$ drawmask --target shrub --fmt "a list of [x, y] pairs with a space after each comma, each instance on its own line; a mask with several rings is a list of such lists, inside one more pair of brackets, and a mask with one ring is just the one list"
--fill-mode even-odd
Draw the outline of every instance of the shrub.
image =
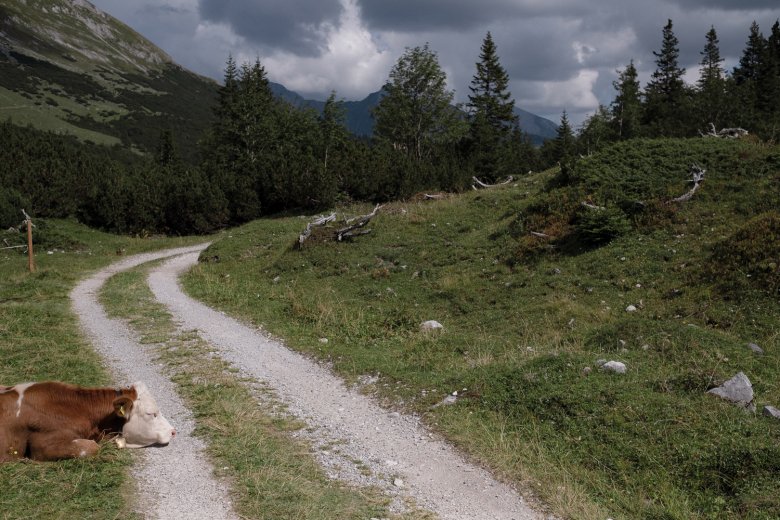
[[579, 213], [575, 225], [576, 232], [581, 241], [586, 244], [593, 245], [600, 245], [608, 242], [630, 231], [632, 226], [623, 211], [617, 208], [610, 207], [602, 209], [595, 209], [583, 208]]

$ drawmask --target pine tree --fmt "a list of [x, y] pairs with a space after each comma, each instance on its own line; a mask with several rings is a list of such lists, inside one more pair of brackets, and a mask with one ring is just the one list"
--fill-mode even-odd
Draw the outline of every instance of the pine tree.
[[719, 42], [715, 28], [711, 27], [706, 36], [706, 43], [702, 53], [700, 78], [697, 83], [698, 89], [697, 95], [698, 101], [697, 106], [698, 117], [700, 124], [712, 124], [719, 128], [722, 124], [722, 115], [725, 103], [725, 85], [724, 72], [721, 64], [724, 60], [720, 55]]
[[479, 176], [492, 180], [502, 176], [506, 167], [502, 160], [507, 154], [506, 146], [515, 134], [515, 129], [518, 125], [518, 119], [514, 112], [514, 102], [508, 89], [509, 76], [499, 62], [492, 34], [488, 32], [481, 46], [480, 60], [476, 65], [477, 70], [471, 82], [468, 107], [470, 111], [470, 137], [472, 145], [472, 153], [475, 163], [475, 170]]
[[663, 29], [663, 38], [661, 51], [653, 53], [656, 58], [656, 67], [646, 88], [645, 120], [654, 135], [669, 136], [682, 136], [687, 133], [688, 115], [687, 91], [682, 78], [686, 70], [678, 65], [679, 52], [678, 40], [674, 34], [672, 21], [671, 18]]
[[612, 83], [618, 94], [611, 105], [612, 125], [616, 132], [618, 139], [630, 139], [640, 135], [641, 116], [642, 112], [640, 85], [638, 79], [638, 74], [632, 59], [623, 71], [618, 71], [618, 80]]

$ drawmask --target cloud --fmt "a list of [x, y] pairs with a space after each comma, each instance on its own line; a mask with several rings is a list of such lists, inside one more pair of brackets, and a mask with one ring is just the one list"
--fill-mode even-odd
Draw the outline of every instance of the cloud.
[[509, 18], [515, 19], [540, 17], [567, 11], [567, 16], [576, 16], [583, 11], [582, 3], [575, 0], [394, 0], [359, 0], [365, 21], [371, 29], [401, 32], [416, 32], [434, 30], [466, 30], [487, 25]]
[[288, 50], [278, 50], [262, 58], [270, 78], [304, 95], [311, 94], [320, 97], [332, 89], [338, 90], [338, 96], [352, 99], [361, 98], [381, 87], [396, 57], [389, 50], [380, 48], [380, 43], [375, 39], [362, 22], [356, 0], [340, 0], [342, 10], [337, 22], [322, 25], [323, 42], [318, 56], [302, 56]]
[[456, 90], [456, 101], [466, 101], [484, 35], [490, 30], [498, 47], [499, 59], [511, 78], [510, 89], [519, 106], [557, 121], [564, 106], [573, 124], [615, 96], [611, 83], [632, 58], [644, 85], [656, 66], [653, 52], [661, 49], [663, 25], [672, 18], [680, 50], [679, 65], [689, 70], [686, 79], [696, 81], [706, 33], [714, 25], [720, 40], [720, 48], [726, 70], [733, 68], [744, 50], [752, 20], [756, 20], [766, 36], [780, 13], [775, 0], [591, 0], [311, 0], [91, 0], [150, 39], [183, 66], [221, 80], [228, 53], [240, 61], [260, 59], [272, 79], [306, 96], [323, 99], [332, 88], [347, 99], [360, 99], [379, 88], [405, 48], [430, 43], [448, 77], [449, 88]]
[[243, 37], [249, 42], [271, 49], [284, 49], [289, 52], [301, 55], [314, 56], [319, 54], [327, 39], [327, 26], [337, 20], [342, 10], [339, 0], [264, 0], [260, 1], [236, 0], [198, 0], [199, 12], [204, 20], [213, 23], [223, 23], [228, 25], [239, 35]]

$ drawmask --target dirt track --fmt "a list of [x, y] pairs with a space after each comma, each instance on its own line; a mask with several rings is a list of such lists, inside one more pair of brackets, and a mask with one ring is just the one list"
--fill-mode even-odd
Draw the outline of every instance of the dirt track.
[[[387, 412], [369, 398], [346, 386], [330, 371], [271, 340], [261, 332], [189, 298], [178, 285], [178, 276], [196, 263], [205, 245], [131, 257], [100, 272], [77, 286], [71, 294], [74, 307], [97, 349], [106, 359], [121, 383], [144, 379], [153, 390], [160, 407], [180, 433], [168, 448], [147, 451], [137, 472], [141, 495], [141, 513], [150, 518], [233, 518], [227, 489], [211, 478], [211, 469], [202, 455], [200, 441], [191, 436], [192, 418], [176, 394], [173, 385], [162, 373], [123, 322], [109, 319], [97, 302], [96, 294], [103, 282], [113, 274], [168, 255], [172, 258], [150, 272], [148, 282], [156, 298], [165, 305], [184, 330], [198, 330], [214, 351], [246, 375], [270, 385], [293, 413], [311, 426], [317, 439], [341, 444], [348, 456], [373, 469], [375, 482], [392, 494], [413, 499], [417, 504], [444, 519], [543, 519], [544, 515], [533, 511], [515, 491], [494, 479], [484, 470], [469, 463], [450, 446], [434, 437], [413, 417]], [[341, 472], [337, 476], [350, 480], [349, 473]]]

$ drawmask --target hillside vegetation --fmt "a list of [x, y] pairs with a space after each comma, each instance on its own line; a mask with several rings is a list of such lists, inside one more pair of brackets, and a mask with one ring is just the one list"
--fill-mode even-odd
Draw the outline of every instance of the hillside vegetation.
[[[293, 246], [310, 217], [263, 219], [233, 230], [209, 248], [185, 282], [192, 295], [263, 326], [296, 349], [326, 361], [347, 378], [378, 376], [371, 388], [387, 405], [422, 415], [427, 423], [508, 479], [540, 495], [557, 513], [574, 518], [777, 518], [780, 514], [780, 422], [760, 414], [764, 404], [780, 405], [778, 257], [777, 241], [780, 195], [780, 148], [755, 142], [708, 139], [631, 141], [614, 145], [568, 169], [531, 175], [504, 189], [474, 191], [436, 201], [409, 200], [385, 205], [371, 223], [372, 232], [351, 242], [312, 241], [299, 250]], [[752, 381], [759, 413], [750, 413], [705, 393], [742, 370]], [[703, 182], [689, 202], [669, 203], [688, 190], [692, 163], [707, 171]], [[598, 370], [597, 359], [623, 361], [629, 369], [623, 375]], [[444, 325], [442, 333], [421, 333], [420, 323], [434, 318]], [[434, 406], [456, 390], [459, 398], [453, 406]], [[346, 214], [368, 213], [368, 206], [343, 208]], [[757, 356], [746, 345], [758, 343], [766, 354]]]

